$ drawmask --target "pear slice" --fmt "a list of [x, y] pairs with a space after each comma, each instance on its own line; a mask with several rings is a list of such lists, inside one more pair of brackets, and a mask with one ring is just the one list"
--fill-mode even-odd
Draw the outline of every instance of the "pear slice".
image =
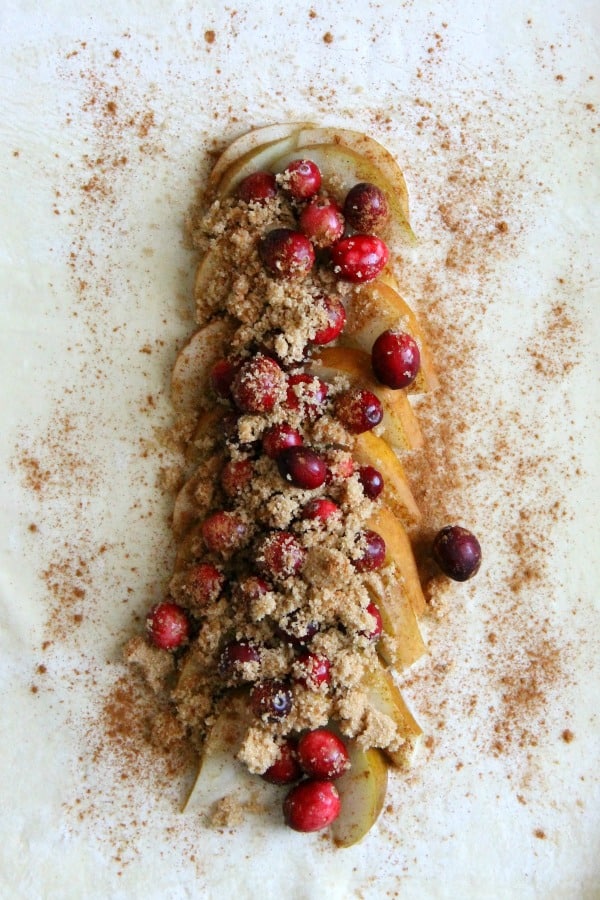
[[330, 828], [334, 843], [339, 847], [349, 847], [359, 842], [368, 832], [377, 820], [381, 812], [386, 797], [388, 778], [388, 767], [382, 752], [376, 749], [363, 750], [355, 741], [348, 741], [347, 746], [351, 767], [336, 783], [341, 799], [341, 812]]
[[353, 454], [358, 463], [376, 468], [382, 475], [384, 482], [382, 499], [403, 522], [410, 523], [419, 522], [421, 514], [413, 495], [401, 461], [386, 441], [376, 435], [371, 430], [357, 436], [354, 447]]
[[402, 580], [394, 569], [386, 568], [379, 573], [373, 573], [367, 587], [381, 614], [383, 630], [377, 646], [378, 653], [386, 664], [392, 666], [400, 672], [408, 668], [428, 652], [420, 630], [418, 621], [413, 608], [406, 594]]
[[427, 608], [411, 544], [407, 534], [401, 522], [388, 507], [382, 506], [375, 511], [368, 521], [368, 527], [382, 536], [386, 545], [386, 552], [385, 565], [395, 565], [404, 592], [410, 603], [416, 616], [420, 616], [424, 614]]
[[400, 450], [417, 449], [423, 445], [423, 437], [416, 417], [404, 390], [392, 390], [381, 385], [373, 378], [369, 354], [359, 349], [337, 346], [323, 348], [310, 362], [309, 366], [311, 373], [329, 382], [339, 375], [346, 375], [353, 383], [374, 393], [383, 405], [383, 417], [382, 424], [385, 437], [392, 446]]
[[201, 326], [205, 325], [216, 313], [223, 309], [231, 284], [231, 274], [224, 265], [218, 246], [213, 246], [203, 255], [197, 267], [194, 288], [194, 297], [196, 305], [196, 321]]
[[365, 688], [370, 706], [391, 718], [395, 722], [399, 734], [403, 737], [404, 742], [399, 749], [394, 751], [386, 749], [384, 753], [394, 767], [404, 770], [410, 769], [414, 755], [423, 733], [407, 706], [390, 673], [382, 667], [378, 667], [366, 671], [361, 682]]
[[188, 479], [178, 493], [175, 502], [172, 515], [172, 530], [176, 539], [180, 539], [188, 531], [195, 521], [202, 519], [207, 515], [210, 509], [222, 464], [222, 459], [217, 456], [213, 456], [200, 463], [193, 475]]
[[389, 329], [403, 330], [415, 339], [419, 347], [421, 359], [420, 369], [416, 379], [407, 389], [408, 392], [423, 392], [437, 389], [439, 383], [432, 360], [432, 356], [420, 326], [413, 312], [394, 287], [391, 280], [387, 283], [380, 280], [361, 286], [352, 297], [347, 307], [347, 322], [341, 339], [342, 343], [359, 348], [366, 352], [370, 353], [377, 337], [383, 332]]
[[218, 158], [209, 176], [209, 184], [215, 187], [226, 171], [243, 157], [248, 157], [255, 151], [260, 151], [267, 145], [272, 145], [279, 141], [287, 139], [293, 135], [297, 135], [305, 128], [312, 128], [311, 123], [279, 123], [255, 129], [244, 133], [230, 144], [226, 148]]
[[224, 355], [229, 340], [233, 333], [233, 326], [229, 319], [216, 319], [196, 332], [178, 354], [173, 371], [171, 382], [172, 402], [177, 412], [196, 412], [200, 409], [205, 408], [210, 401], [209, 388], [209, 375], [213, 364]]

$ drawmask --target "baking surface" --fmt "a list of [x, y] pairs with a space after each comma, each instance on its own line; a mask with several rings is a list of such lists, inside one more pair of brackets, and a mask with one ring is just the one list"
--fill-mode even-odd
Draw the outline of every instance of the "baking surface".
[[[90, 1], [4, 2], [0, 15], [0, 76], [4, 113], [0, 134], [2, 461], [0, 505], [0, 685], [4, 720], [0, 775], [6, 793], [0, 814], [0, 894], [14, 898], [164, 898], [250, 896], [307, 898], [600, 898], [600, 737], [597, 709], [598, 657], [597, 543], [599, 354], [598, 177], [600, 21], [596, 3], [578, 0], [565, 10], [540, 2], [371, 2], [357, 14], [350, 3], [250, 4], [122, 2], [118, 10], [98, 12]], [[178, 812], [192, 773], [181, 754], [162, 759], [141, 741], [145, 720], [133, 702], [119, 650], [165, 587], [171, 558], [168, 496], [160, 487], [161, 473], [173, 463], [163, 437], [171, 419], [167, 382], [176, 351], [191, 331], [194, 258], [184, 245], [184, 218], [210, 165], [210, 153], [254, 125], [302, 119], [363, 130], [386, 145], [405, 169], [418, 248], [404, 252], [396, 275], [429, 334], [443, 384], [437, 398], [419, 404], [429, 450], [408, 464], [418, 493], [433, 518], [458, 519], [480, 536], [486, 562], [475, 581], [454, 590], [441, 616], [424, 623], [431, 654], [403, 679], [407, 697], [429, 737], [409, 778], [390, 775], [389, 808], [360, 846], [337, 852], [326, 838], [294, 834], [282, 826], [276, 809], [251, 815], [240, 829], [220, 832]]]

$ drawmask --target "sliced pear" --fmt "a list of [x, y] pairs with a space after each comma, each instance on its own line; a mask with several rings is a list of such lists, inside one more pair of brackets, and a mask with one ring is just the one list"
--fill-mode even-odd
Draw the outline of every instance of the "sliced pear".
[[178, 540], [187, 532], [194, 522], [205, 517], [210, 509], [218, 475], [222, 465], [222, 460], [215, 455], [201, 463], [193, 474], [186, 482], [180, 490], [175, 501], [172, 517], [172, 529], [175, 536]]
[[385, 569], [381, 574], [376, 573], [368, 585], [369, 593], [379, 608], [382, 620], [383, 632], [377, 645], [378, 653], [386, 664], [392, 666], [400, 672], [408, 668], [424, 655], [427, 651], [414, 610], [405, 592], [403, 582], [394, 569], [390, 570]]
[[312, 373], [326, 381], [330, 381], [340, 374], [349, 377], [352, 382], [374, 393], [382, 404], [384, 413], [382, 423], [386, 438], [393, 447], [402, 450], [420, 448], [423, 444], [423, 437], [416, 416], [404, 391], [399, 389], [395, 391], [385, 387], [376, 382], [372, 374], [369, 354], [359, 349], [338, 346], [324, 348], [311, 361], [309, 366]]
[[223, 356], [234, 329], [229, 319], [216, 319], [196, 332], [180, 352], [176, 360], [171, 379], [172, 402], [177, 412], [193, 412], [206, 407], [210, 400], [209, 391], [209, 377], [212, 366], [219, 358]]
[[359, 842], [368, 832], [377, 820], [384, 805], [387, 790], [388, 776], [388, 766], [382, 753], [376, 749], [363, 750], [353, 741], [348, 741], [347, 746], [351, 767], [336, 783], [341, 799], [341, 812], [330, 828], [334, 843], [339, 847], [349, 847]]
[[385, 564], [393, 564], [396, 568], [401, 579], [404, 592], [410, 603], [416, 616], [421, 616], [427, 609], [426, 601], [422, 589], [415, 560], [410, 541], [402, 524], [390, 509], [382, 505], [368, 520], [368, 527], [380, 534], [384, 539], [386, 546], [386, 553]]
[[217, 184], [226, 170], [236, 163], [243, 157], [247, 157], [255, 151], [261, 151], [265, 145], [272, 144], [299, 134], [303, 128], [311, 128], [310, 123], [281, 123], [257, 128], [243, 134], [226, 147], [218, 158], [209, 176], [209, 182], [213, 187]]
[[371, 432], [366, 432], [357, 436], [354, 447], [353, 454], [358, 463], [376, 468], [382, 475], [384, 482], [384, 487], [382, 495], [383, 502], [390, 507], [401, 520], [408, 523], [413, 523], [420, 520], [421, 514], [413, 495], [403, 467], [398, 457], [386, 441]]
[[405, 741], [398, 750], [392, 751], [387, 749], [383, 751], [385, 755], [395, 767], [406, 770], [411, 767], [414, 755], [423, 732], [408, 708], [390, 673], [381, 667], [377, 667], [366, 672], [362, 682], [367, 694], [369, 704], [378, 711], [390, 717], [396, 724], [399, 733]]
[[421, 328], [413, 312], [391, 283], [379, 280], [360, 287], [350, 300], [347, 310], [347, 322], [341, 340], [345, 344], [359, 348], [370, 354], [375, 341], [380, 334], [388, 329], [397, 328], [409, 333], [417, 342], [421, 356], [421, 366], [415, 382], [408, 388], [408, 392], [422, 392], [436, 389], [439, 385], [432, 358]]
[[214, 246], [202, 256], [197, 268], [194, 289], [194, 295], [196, 306], [196, 320], [199, 325], [203, 326], [218, 312], [222, 310], [231, 285], [231, 273], [224, 267], [219, 248]]

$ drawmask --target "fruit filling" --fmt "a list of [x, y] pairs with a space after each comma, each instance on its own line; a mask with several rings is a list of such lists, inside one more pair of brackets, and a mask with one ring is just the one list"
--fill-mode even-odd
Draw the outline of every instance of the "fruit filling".
[[[184, 475], [172, 517], [178, 552], [165, 597], [148, 612], [146, 633], [130, 639], [125, 652], [199, 750], [200, 769], [194, 792], [202, 796], [203, 772], [217, 753], [228, 752], [269, 784], [289, 786], [283, 802], [283, 820], [296, 831], [317, 831], [332, 825], [335, 842], [344, 847], [359, 840], [375, 821], [383, 805], [388, 766], [407, 768], [421, 731], [398, 691], [389, 668], [404, 669], [426, 652], [417, 621], [426, 607], [407, 531], [420, 516], [401, 463], [401, 454], [417, 450], [423, 441], [408, 394], [438, 385], [428, 349], [413, 313], [398, 294], [390, 263], [389, 239], [410, 239], [403, 176], [384, 149], [360, 134], [311, 128], [275, 126], [245, 136], [225, 151], [211, 175], [212, 203], [191, 218], [190, 233], [201, 254], [195, 288], [198, 329], [176, 359], [172, 392], [185, 454]], [[461, 526], [448, 526], [435, 540], [432, 553], [444, 575], [463, 581], [476, 573], [482, 556], [477, 539]], [[236, 719], [236, 741], [225, 740], [224, 720]]]

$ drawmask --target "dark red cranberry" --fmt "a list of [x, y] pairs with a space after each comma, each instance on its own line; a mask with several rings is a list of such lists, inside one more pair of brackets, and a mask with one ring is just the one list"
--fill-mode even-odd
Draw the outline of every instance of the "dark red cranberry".
[[319, 831], [329, 826], [339, 815], [341, 808], [341, 803], [338, 791], [332, 782], [323, 780], [307, 780], [293, 787], [283, 802], [283, 813], [286, 824], [296, 831], [306, 833]]
[[343, 775], [350, 767], [350, 759], [344, 742], [333, 732], [325, 728], [320, 728], [305, 734], [300, 738], [297, 749], [298, 759], [301, 767], [306, 774], [314, 778], [334, 780]]
[[476, 537], [469, 530], [457, 525], [444, 527], [435, 537], [432, 548], [434, 558], [443, 572], [451, 578], [457, 581], [466, 581], [476, 574], [480, 567], [481, 561], [481, 547]]
[[262, 448], [266, 455], [273, 459], [277, 458], [281, 452], [292, 447], [301, 446], [303, 443], [303, 438], [298, 430], [285, 423], [273, 425], [264, 432], [262, 439]]
[[335, 413], [344, 427], [353, 434], [359, 434], [372, 429], [382, 422], [383, 416], [383, 407], [377, 396], [368, 390], [360, 389], [355, 389], [344, 392], [336, 398]]
[[278, 228], [270, 231], [259, 241], [259, 254], [264, 266], [273, 277], [285, 279], [305, 278], [315, 262], [315, 254], [314, 249], [309, 239], [301, 233], [288, 228]]
[[221, 472], [221, 484], [225, 493], [229, 498], [233, 498], [239, 495], [251, 482], [253, 473], [253, 465], [251, 459], [240, 459], [238, 460], [229, 460], [224, 466]]
[[277, 458], [277, 462], [280, 473], [285, 480], [300, 488], [309, 489], [315, 489], [321, 486], [325, 481], [327, 473], [327, 466], [322, 457], [308, 447], [300, 446], [294, 446], [281, 452]]
[[330, 198], [324, 196], [315, 198], [302, 209], [299, 218], [299, 228], [311, 241], [317, 247], [321, 248], [329, 246], [342, 237], [344, 230], [344, 217], [338, 204]]
[[223, 589], [226, 580], [224, 574], [212, 564], [200, 562], [193, 565], [186, 571], [184, 592], [193, 604], [202, 607], [217, 600]]
[[302, 373], [289, 376], [285, 403], [288, 409], [295, 411], [302, 409], [305, 415], [310, 418], [314, 418], [319, 415], [328, 394], [328, 385], [316, 377]]
[[298, 573], [304, 564], [306, 551], [292, 533], [280, 531], [266, 536], [259, 545], [257, 555], [257, 564], [261, 572], [267, 576], [282, 579]]
[[281, 188], [286, 194], [294, 199], [301, 200], [307, 199], [317, 194], [321, 186], [322, 179], [320, 169], [313, 161], [306, 159], [298, 159], [289, 163], [280, 179]]
[[389, 216], [389, 205], [385, 193], [376, 185], [366, 182], [362, 182], [353, 186], [345, 198], [343, 210], [346, 219], [354, 230], [364, 233], [376, 233], [386, 226]]
[[259, 663], [261, 656], [259, 646], [249, 641], [242, 640], [238, 641], [233, 641], [225, 646], [221, 653], [218, 666], [221, 676], [234, 677], [239, 680], [245, 680], [243, 677], [243, 665], [247, 663]]
[[293, 783], [299, 780], [302, 776], [302, 772], [297, 758], [296, 749], [296, 741], [288, 738], [280, 747], [278, 756], [275, 762], [260, 776], [269, 783], [279, 785], [285, 785]]
[[329, 685], [331, 681], [331, 664], [328, 658], [321, 655], [313, 653], [305, 652], [299, 656], [297, 661], [301, 670], [301, 674], [297, 677], [297, 681], [304, 686], [312, 690], [316, 690], [323, 684]]
[[356, 234], [351, 237], [343, 238], [332, 245], [330, 252], [334, 273], [344, 280], [354, 283], [362, 283], [374, 280], [386, 266], [389, 258], [389, 251], [386, 244], [376, 236], [365, 234]]
[[313, 621], [303, 621], [301, 625], [297, 624], [300, 620], [298, 611], [287, 615], [287, 623], [285, 627], [279, 626], [276, 629], [276, 633], [283, 641], [296, 647], [302, 647], [309, 643], [319, 630], [319, 626], [317, 622]]
[[252, 173], [244, 178], [238, 185], [235, 192], [237, 198], [247, 203], [253, 202], [263, 204], [268, 200], [274, 198], [277, 194], [277, 183], [274, 175], [268, 172], [260, 171]]
[[358, 470], [358, 476], [365, 494], [369, 499], [374, 500], [379, 497], [384, 487], [384, 480], [380, 472], [375, 468], [371, 466], [360, 466]]
[[248, 532], [248, 526], [240, 516], [233, 512], [221, 510], [210, 515], [201, 525], [201, 533], [208, 550], [223, 556], [228, 556], [237, 551], [246, 543]]
[[165, 601], [153, 607], [147, 615], [146, 626], [149, 639], [156, 647], [166, 650], [174, 650], [180, 647], [188, 641], [190, 632], [190, 623], [187, 614], [183, 608], [170, 601]]
[[243, 364], [235, 376], [231, 385], [231, 393], [234, 403], [241, 412], [255, 414], [271, 412], [277, 402], [285, 396], [285, 375], [276, 361], [269, 357], [259, 354]]
[[217, 361], [213, 366], [210, 372], [209, 380], [212, 388], [217, 395], [224, 399], [231, 399], [231, 385], [236, 374], [239, 368], [239, 363], [235, 363], [228, 359], [224, 358]]
[[328, 320], [327, 325], [317, 331], [312, 339], [314, 344], [321, 345], [328, 344], [334, 340], [340, 335], [344, 328], [346, 323], [346, 313], [345, 308], [341, 301], [333, 295], [329, 295], [323, 298], [323, 305], [325, 309]]
[[318, 520], [325, 522], [333, 515], [340, 512], [340, 507], [332, 501], [326, 498], [313, 498], [303, 507], [301, 515], [303, 519]]
[[416, 379], [420, 366], [420, 352], [416, 341], [409, 334], [391, 329], [379, 335], [373, 346], [371, 354], [372, 369], [378, 381], [393, 389], [399, 389], [407, 387]]
[[369, 529], [364, 529], [361, 535], [361, 539], [364, 548], [361, 556], [357, 559], [353, 561], [356, 570], [360, 572], [372, 571], [380, 568], [385, 561], [386, 547], [384, 539], [377, 533]]
[[233, 596], [236, 602], [248, 605], [257, 600], [273, 589], [269, 583], [257, 576], [249, 576], [234, 586], [233, 591]]
[[361, 633], [371, 641], [375, 642], [380, 638], [383, 631], [383, 623], [381, 613], [377, 605], [372, 601], [367, 607], [367, 611], [373, 619], [374, 623], [372, 629]]
[[269, 679], [255, 685], [250, 694], [250, 703], [253, 713], [259, 718], [269, 721], [276, 721], [286, 717], [291, 711], [293, 703], [291, 689], [281, 680]]

